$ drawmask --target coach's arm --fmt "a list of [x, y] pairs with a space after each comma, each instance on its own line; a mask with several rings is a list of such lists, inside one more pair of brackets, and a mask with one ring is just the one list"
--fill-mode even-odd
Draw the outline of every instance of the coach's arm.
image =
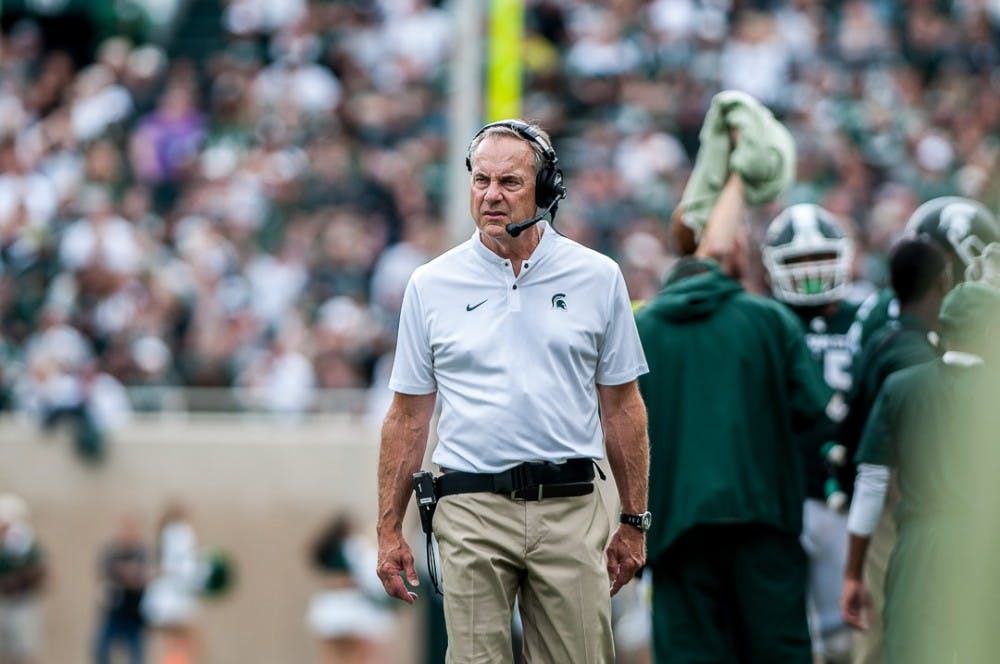
[[[649, 467], [649, 452], [646, 409], [638, 388], [638, 382], [634, 380], [624, 384], [612, 386], [598, 385], [598, 389], [608, 462], [616, 483], [623, 513], [637, 514], [646, 511]], [[607, 549], [607, 567], [613, 595], [633, 578], [645, 563], [645, 534], [631, 525], [620, 525], [612, 537]]]
[[412, 604], [417, 595], [408, 590], [401, 577], [403, 573], [411, 586], [419, 586], [411, 549], [403, 536], [402, 525], [412, 489], [412, 475], [420, 470], [427, 443], [430, 423], [435, 405], [436, 393], [413, 395], [396, 393], [383, 423], [378, 466], [378, 518], [377, 523], [378, 555], [377, 572], [387, 593], [391, 596]]

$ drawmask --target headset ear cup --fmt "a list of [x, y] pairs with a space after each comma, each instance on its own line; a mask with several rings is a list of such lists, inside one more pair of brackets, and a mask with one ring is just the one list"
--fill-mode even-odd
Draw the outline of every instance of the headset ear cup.
[[552, 168], [553, 173], [551, 187], [552, 196], [560, 199], [566, 197], [566, 189], [564, 182], [562, 170], [556, 166]]
[[536, 177], [535, 186], [535, 199], [536, 207], [541, 208], [546, 208], [551, 201], [551, 168], [547, 166], [539, 171]]
[[564, 190], [562, 174], [560, 170], [549, 165], [542, 169], [538, 174], [536, 178], [536, 205], [540, 208], [546, 208], [555, 200], [562, 197]]

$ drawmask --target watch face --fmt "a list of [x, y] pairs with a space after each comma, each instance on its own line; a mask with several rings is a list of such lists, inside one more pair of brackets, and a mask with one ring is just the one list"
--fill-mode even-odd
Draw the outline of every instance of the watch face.
[[651, 513], [648, 511], [641, 515], [642, 523], [642, 528], [644, 531], [648, 531], [651, 525], [652, 517]]

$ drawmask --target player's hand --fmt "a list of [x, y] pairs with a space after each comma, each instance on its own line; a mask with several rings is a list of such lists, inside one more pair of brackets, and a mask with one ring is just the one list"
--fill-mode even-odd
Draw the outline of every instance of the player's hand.
[[414, 566], [414, 560], [411, 549], [401, 534], [398, 534], [379, 538], [377, 573], [387, 594], [410, 604], [417, 598], [417, 594], [409, 591], [403, 581], [402, 575], [405, 574], [406, 580], [409, 585], [415, 587], [420, 584]]
[[846, 624], [857, 629], [865, 630], [868, 628], [871, 608], [871, 597], [862, 580], [845, 578], [842, 593], [840, 606], [842, 616]]
[[621, 524], [613, 535], [607, 549], [607, 570], [611, 586], [610, 593], [612, 597], [625, 585], [637, 575], [645, 563], [646, 556], [645, 549], [645, 534], [640, 530], [634, 527]]

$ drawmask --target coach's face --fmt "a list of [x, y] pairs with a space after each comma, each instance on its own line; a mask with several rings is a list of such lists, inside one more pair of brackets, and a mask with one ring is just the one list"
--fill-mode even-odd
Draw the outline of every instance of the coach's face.
[[536, 210], [535, 201], [535, 167], [534, 154], [529, 143], [516, 137], [504, 135], [492, 135], [483, 139], [472, 156], [471, 191], [471, 212], [477, 226], [484, 235], [493, 238], [506, 236], [505, 226], [510, 223], [522, 222], [534, 216]]

